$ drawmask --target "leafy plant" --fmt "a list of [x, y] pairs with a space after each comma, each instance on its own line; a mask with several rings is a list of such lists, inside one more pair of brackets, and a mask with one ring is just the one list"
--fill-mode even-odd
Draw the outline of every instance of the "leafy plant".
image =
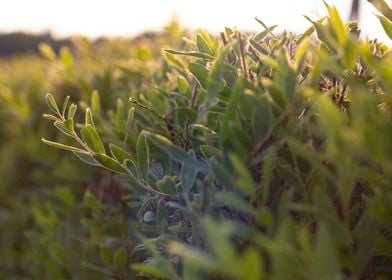
[[[84, 162], [116, 172], [126, 192], [122, 197], [132, 214], [124, 220], [136, 226], [126, 242], [137, 236], [141, 242], [138, 246], [124, 246], [114, 253], [114, 265], [125, 279], [130, 276], [128, 256], [141, 252], [140, 261], [131, 264], [130, 268], [142, 275], [167, 279], [376, 279], [391, 276], [391, 215], [392, 195], [389, 183], [392, 179], [391, 84], [390, 69], [392, 65], [390, 48], [376, 41], [358, 40], [359, 30], [355, 22], [344, 23], [335, 7], [326, 4], [329, 16], [316, 22], [309, 18], [312, 26], [301, 35], [273, 33], [274, 26], [269, 27], [257, 19], [265, 30], [249, 35], [227, 28], [220, 39], [212, 37], [203, 30], [181, 51], [165, 49], [166, 66], [162, 82], [157, 88], [145, 93], [131, 92], [128, 104], [118, 99], [116, 109], [105, 117], [94, 104], [100, 104], [98, 94], [92, 95], [91, 108], [86, 108], [84, 120], [80, 123], [75, 117], [76, 104], [69, 104], [67, 97], [61, 108], [50, 93], [45, 96], [52, 113], [43, 116], [54, 121], [54, 126], [70, 139], [64, 143], [43, 139], [44, 143], [73, 153]], [[381, 22], [388, 34], [387, 16], [392, 10], [383, 4]], [[91, 195], [91, 207], [99, 209]]]

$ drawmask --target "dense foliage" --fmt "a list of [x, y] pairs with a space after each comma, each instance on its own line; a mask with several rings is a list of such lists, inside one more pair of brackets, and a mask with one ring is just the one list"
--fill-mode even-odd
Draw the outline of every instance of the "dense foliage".
[[[75, 157], [53, 149], [48, 149], [39, 139], [44, 135], [58, 141], [68, 140], [41, 116], [46, 109], [44, 96], [47, 91], [55, 92], [58, 99], [63, 99], [72, 92], [72, 101], [77, 102], [80, 108], [84, 108], [94, 89], [100, 92], [102, 101], [101, 108], [106, 111], [115, 105], [117, 96], [126, 100], [129, 88], [142, 92], [147, 92], [147, 86], [154, 77], [159, 75], [156, 70], [165, 68], [167, 63], [160, 58], [160, 50], [170, 42], [181, 48], [181, 38], [184, 34], [175, 23], [170, 23], [162, 34], [145, 34], [131, 40], [125, 39], [116, 39], [93, 41], [82, 38], [75, 38], [71, 47], [63, 47], [58, 54], [45, 44], [40, 46], [41, 57], [30, 53], [9, 57], [0, 57], [0, 200], [0, 279], [63, 279], [77, 276], [84, 279], [99, 278], [101, 273], [90, 268], [96, 262], [89, 252], [93, 252], [96, 241], [90, 238], [87, 220], [91, 216], [88, 204], [89, 198], [92, 193], [101, 199], [110, 200], [115, 193], [114, 188], [108, 192], [108, 187], [118, 183], [110, 172], [84, 166]], [[106, 214], [95, 218], [98, 224], [105, 225], [107, 220], [115, 220], [122, 213], [116, 205]], [[120, 236], [108, 227], [104, 226], [114, 236]], [[107, 204], [107, 209], [111, 209], [112, 204]]]
[[[392, 189], [392, 97], [392, 54], [387, 46], [377, 41], [359, 40], [359, 28], [355, 22], [343, 23], [336, 9], [326, 4], [329, 16], [317, 21], [309, 20], [312, 26], [301, 35], [274, 33], [275, 26], [269, 27], [259, 20], [263, 30], [256, 34], [245, 34], [228, 28], [215, 39], [202, 30], [183, 44], [179, 40], [183, 34], [173, 25], [163, 38], [155, 38], [152, 46], [141, 45], [131, 47], [117, 42], [92, 50], [85, 41], [79, 43], [85, 47], [73, 54], [64, 50], [59, 58], [45, 45], [41, 50], [62, 78], [46, 81], [43, 73], [36, 80], [35, 92], [15, 97], [12, 92], [23, 92], [21, 80], [12, 88], [8, 77], [2, 81], [0, 94], [9, 108], [2, 110], [7, 125], [0, 138], [7, 145], [2, 154], [15, 161], [16, 155], [29, 165], [23, 171], [10, 164], [7, 172], [21, 172], [17, 177], [3, 176], [11, 181], [0, 188], [3, 194], [1, 223], [6, 230], [1, 236], [2, 242], [1, 270], [7, 275], [54, 279], [65, 278], [98, 279], [381, 279], [392, 276]], [[25, 102], [34, 98], [33, 104], [40, 104], [41, 89], [57, 84], [45, 98], [50, 111], [43, 116], [53, 122], [58, 134], [37, 118], [30, 118], [40, 110], [28, 107]], [[380, 12], [379, 18], [387, 34], [392, 37], [392, 10], [382, 1], [373, 1]], [[14, 111], [25, 117], [24, 121], [37, 121], [30, 130], [6, 120]], [[44, 135], [43, 143], [71, 152], [65, 154], [29, 139]], [[170, 42], [170, 49], [165, 48], [160, 59], [156, 50]], [[10, 151], [13, 142], [21, 136], [19, 147]], [[26, 150], [38, 163], [25, 160]], [[11, 199], [14, 191], [21, 192], [17, 200]], [[37, 61], [37, 69], [48, 67]], [[23, 189], [12, 188], [19, 182]], [[76, 158], [87, 164], [78, 165]]]

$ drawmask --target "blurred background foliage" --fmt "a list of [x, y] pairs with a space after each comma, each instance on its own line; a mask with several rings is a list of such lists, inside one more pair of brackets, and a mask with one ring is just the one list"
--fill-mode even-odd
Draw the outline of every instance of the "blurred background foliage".
[[[90, 206], [94, 209], [102, 202], [114, 204], [113, 209], [109, 208], [109, 213], [101, 212], [95, 222], [100, 224], [109, 219], [111, 223], [119, 223], [121, 215], [126, 215], [117, 203], [121, 198], [116, 191], [118, 184], [111, 173], [94, 168], [87, 168], [74, 155], [68, 155], [53, 149], [49, 149], [38, 140], [44, 135], [50, 135], [51, 139], [66, 140], [41, 116], [46, 109], [44, 97], [46, 92], [53, 92], [60, 101], [67, 95], [71, 95], [71, 100], [83, 108], [90, 99], [93, 91], [99, 91], [102, 111], [106, 112], [115, 105], [117, 98], [127, 100], [130, 91], [143, 93], [150, 89], [154, 80], [165, 79], [164, 74], [165, 64], [161, 57], [161, 49], [167, 45], [181, 47], [185, 32], [173, 21], [167, 25], [162, 33], [146, 33], [132, 39], [114, 38], [101, 38], [93, 40], [81, 37], [57, 41], [48, 34], [36, 36], [18, 33], [0, 35], [0, 191], [0, 264], [1, 278], [10, 279], [32, 278], [37, 279], [61, 279], [68, 278], [72, 275], [80, 275], [81, 279], [90, 279], [86, 271], [94, 274], [94, 269], [87, 268], [94, 265], [90, 255], [94, 255], [96, 243], [90, 240], [90, 227], [85, 219], [93, 215]], [[123, 225], [118, 231], [125, 235], [126, 229]], [[115, 236], [120, 238], [115, 229], [101, 229], [116, 232]], [[106, 278], [97, 274], [94, 279]], [[95, 197], [99, 198], [93, 203]]]

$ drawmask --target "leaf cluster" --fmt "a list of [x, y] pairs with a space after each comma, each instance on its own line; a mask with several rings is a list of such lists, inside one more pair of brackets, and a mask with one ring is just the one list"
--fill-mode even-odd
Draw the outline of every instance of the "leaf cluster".
[[[115, 253], [116, 266], [134, 270], [142, 275], [167, 279], [372, 279], [391, 276], [391, 217], [392, 144], [391, 50], [381, 42], [358, 39], [359, 29], [355, 22], [344, 23], [335, 7], [327, 5], [328, 17], [317, 21], [310, 20], [312, 26], [301, 35], [273, 34], [274, 26], [269, 27], [257, 18], [264, 30], [257, 34], [247, 34], [228, 28], [216, 39], [201, 29], [182, 51], [164, 49], [166, 62], [165, 75], [167, 80], [146, 94], [131, 94], [127, 102], [118, 99], [115, 111], [107, 117], [93, 104], [99, 104], [99, 94], [93, 94], [83, 120], [79, 123], [74, 119], [76, 106], [65, 101], [61, 109], [50, 93], [45, 97], [52, 113], [44, 116], [54, 121], [54, 126], [72, 140], [73, 146], [43, 139], [44, 143], [73, 153], [86, 163], [117, 172], [128, 192], [123, 198], [135, 215], [128, 219], [139, 223], [137, 235], [141, 243], [135, 247], [121, 249]], [[388, 17], [391, 10], [383, 1], [373, 1], [382, 14], [379, 18], [388, 35], [389, 29]], [[129, 264], [126, 256], [144, 251], [145, 260]]]

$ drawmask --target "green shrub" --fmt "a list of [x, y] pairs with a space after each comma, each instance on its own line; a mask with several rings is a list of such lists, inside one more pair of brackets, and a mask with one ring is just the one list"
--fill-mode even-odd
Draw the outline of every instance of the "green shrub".
[[[83, 38], [75, 39], [71, 48], [63, 48], [57, 55], [48, 45], [40, 45], [41, 56], [29, 54], [6, 57], [0, 57], [0, 198], [0, 278], [9, 279], [64, 279], [76, 276], [83, 279], [104, 279], [109, 275], [115, 275], [110, 265], [102, 269], [96, 257], [100, 248], [93, 236], [108, 237], [102, 247], [107, 247], [114, 252], [128, 237], [127, 233], [129, 229], [123, 226], [121, 217], [128, 215], [128, 211], [121, 199], [120, 184], [110, 172], [92, 167], [87, 167], [71, 154], [67, 155], [59, 151], [49, 149], [38, 140], [43, 135], [66, 143], [68, 139], [42, 117], [42, 112], [46, 110], [44, 97], [46, 91], [56, 92], [55, 97], [61, 100], [72, 91], [72, 99], [82, 110], [95, 91], [99, 91], [101, 98], [100, 108], [106, 115], [118, 98], [128, 100], [128, 87], [138, 92], [146, 92], [149, 81], [161, 79], [165, 72], [155, 71], [164, 68], [166, 63], [158, 56], [162, 47], [166, 45], [168, 41], [176, 43], [183, 33], [174, 22], [167, 27], [165, 32], [150, 36], [140, 36], [134, 39], [106, 39], [93, 42]], [[102, 210], [97, 212], [91, 204], [94, 197]]]
[[[116, 109], [106, 114], [99, 109], [99, 96], [95, 93], [82, 121], [75, 117], [76, 104], [58, 106], [51, 93], [45, 97], [52, 114], [44, 115], [70, 139], [63, 143], [42, 139], [45, 144], [70, 151], [87, 164], [103, 167], [116, 173], [121, 185], [114, 206], [127, 208], [128, 214], [115, 220], [125, 233], [116, 235], [117, 242], [108, 245], [108, 238], [95, 227], [90, 237], [96, 245], [96, 260], [90, 267], [115, 274], [121, 279], [132, 278], [131, 270], [150, 277], [170, 279], [380, 279], [390, 277], [392, 260], [392, 195], [390, 184], [392, 177], [392, 103], [391, 50], [381, 42], [358, 39], [359, 30], [355, 22], [343, 23], [336, 9], [326, 4], [329, 15], [325, 19], [314, 21], [308, 30], [299, 36], [288, 33], [277, 35], [260, 21], [265, 30], [251, 36], [227, 28], [219, 40], [202, 31], [181, 51], [166, 49], [164, 53], [167, 63], [157, 84], [144, 92], [131, 90], [129, 103], [118, 99]], [[391, 10], [384, 7], [379, 18], [388, 35], [392, 26]], [[88, 194], [86, 199], [92, 212], [98, 215], [102, 209], [95, 196]], [[94, 218], [86, 222], [94, 225]], [[135, 236], [141, 244], [134, 244]]]

